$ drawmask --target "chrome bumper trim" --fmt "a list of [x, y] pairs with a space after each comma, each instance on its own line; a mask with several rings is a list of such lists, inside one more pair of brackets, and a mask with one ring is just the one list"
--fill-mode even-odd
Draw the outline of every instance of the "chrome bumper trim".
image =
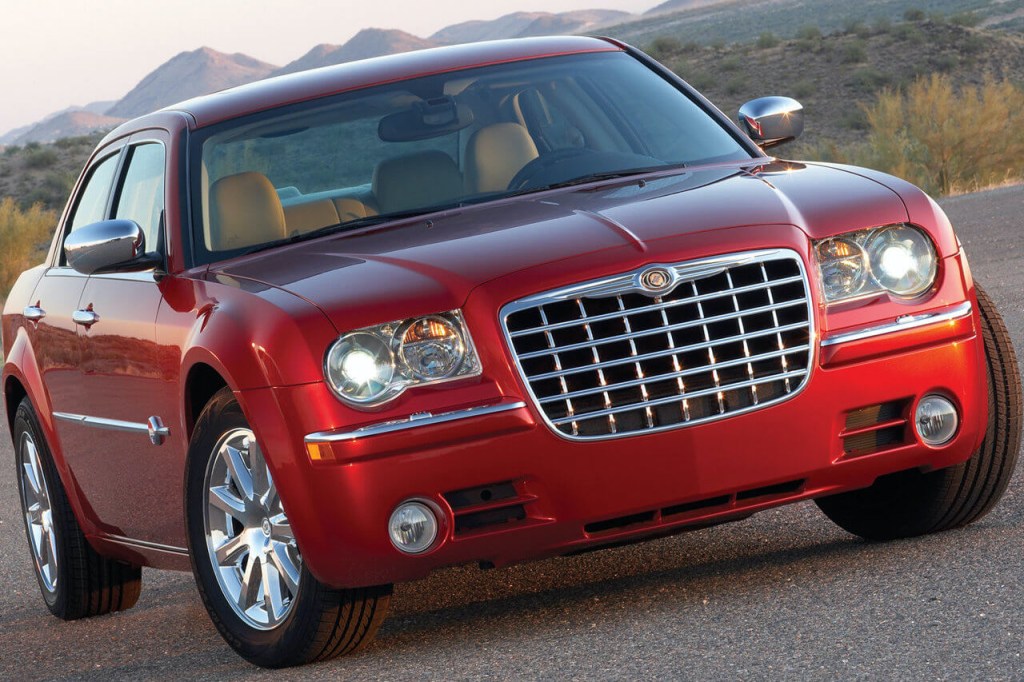
[[939, 323], [951, 321], [965, 317], [972, 313], [973, 307], [969, 300], [941, 311], [914, 315], [905, 315], [898, 318], [893, 322], [865, 329], [836, 334], [821, 341], [821, 346], [826, 347], [866, 339]]
[[525, 408], [526, 404], [523, 400], [510, 403], [502, 403], [471, 408], [436, 414], [428, 412], [416, 413], [404, 418], [379, 423], [348, 431], [328, 431], [309, 434], [304, 439], [305, 443], [326, 443], [352, 441], [379, 435], [450, 422]]

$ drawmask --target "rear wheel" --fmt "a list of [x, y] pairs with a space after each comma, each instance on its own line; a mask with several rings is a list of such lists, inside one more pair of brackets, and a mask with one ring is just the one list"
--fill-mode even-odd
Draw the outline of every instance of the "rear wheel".
[[231, 390], [223, 389], [213, 397], [200, 416], [190, 446], [186, 495], [189, 546], [195, 578], [206, 609], [221, 635], [240, 655], [255, 664], [267, 667], [283, 667], [328, 659], [354, 652], [369, 643], [386, 616], [391, 586], [336, 590], [319, 583], [305, 566], [264, 456]]
[[1020, 445], [1022, 420], [1021, 382], [1014, 350], [1005, 324], [988, 295], [978, 286], [977, 293], [985, 351], [988, 389], [988, 420], [986, 434], [980, 448], [968, 461], [956, 466], [932, 472], [907, 471], [880, 478], [869, 488], [819, 499], [816, 503], [828, 517], [847, 531], [870, 540], [888, 540], [941, 531], [964, 526], [980, 518], [993, 508], [1004, 492], [1014, 471]]
[[14, 423], [13, 437], [18, 469], [18, 482], [26, 533], [36, 575], [45, 603], [54, 615], [66, 621], [128, 609], [136, 603], [141, 591], [141, 571], [140, 567], [105, 558], [97, 553], [88, 543], [72, 511], [31, 403], [26, 397], [18, 407]]

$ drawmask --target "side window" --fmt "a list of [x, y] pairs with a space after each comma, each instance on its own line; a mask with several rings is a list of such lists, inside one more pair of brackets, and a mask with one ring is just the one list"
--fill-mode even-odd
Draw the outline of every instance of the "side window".
[[70, 222], [70, 232], [83, 226], [106, 219], [107, 202], [119, 155], [115, 153], [105, 159], [93, 168], [80, 195]]
[[160, 236], [160, 220], [164, 205], [164, 176], [165, 154], [163, 145], [158, 143], [146, 143], [131, 148], [127, 168], [116, 204], [115, 218], [134, 220], [141, 228], [145, 236], [146, 251], [155, 251], [161, 249]]

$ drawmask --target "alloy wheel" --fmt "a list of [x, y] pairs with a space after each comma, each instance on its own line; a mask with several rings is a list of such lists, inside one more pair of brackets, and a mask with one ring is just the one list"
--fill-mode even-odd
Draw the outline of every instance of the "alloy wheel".
[[270, 472], [252, 431], [248, 429], [232, 429], [221, 438], [211, 455], [205, 476], [207, 503], [204, 508], [204, 528], [209, 559], [224, 597], [237, 616], [250, 627], [270, 631], [281, 624], [290, 612], [297, 596], [301, 574], [301, 557]]
[[46, 592], [52, 595], [56, 592], [58, 576], [58, 559], [57, 540], [50, 497], [37, 447], [30, 433], [26, 431], [22, 435], [19, 445], [19, 467], [21, 478], [21, 491], [23, 511], [36, 570], [42, 586]]

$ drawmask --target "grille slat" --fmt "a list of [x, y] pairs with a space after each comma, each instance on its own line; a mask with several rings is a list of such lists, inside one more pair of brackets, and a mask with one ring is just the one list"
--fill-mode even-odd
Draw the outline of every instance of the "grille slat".
[[813, 354], [813, 319], [806, 274], [798, 253], [782, 249], [741, 253], [665, 266], [649, 266], [669, 273], [670, 285], [655, 293], [642, 288], [644, 269], [523, 299], [503, 307], [501, 319], [521, 373], [550, 428], [571, 439], [609, 438], [701, 423], [770, 405], [796, 393], [805, 385]]
[[[595, 342], [600, 345], [605, 345], [617, 342], [623, 342], [633, 338], [659, 335], [668, 331], [679, 331], [715, 323], [732, 321], [743, 316], [772, 312], [777, 314], [778, 310], [806, 305], [805, 300], [798, 300], [746, 310], [739, 313], [731, 313], [714, 316], [701, 320], [671, 325], [669, 327], [630, 334], [621, 334], [601, 339]], [[558, 347], [557, 349], [540, 350], [521, 354], [519, 359], [524, 360], [577, 350], [589, 349], [593, 344], [588, 341]], [[697, 306], [701, 307], [702, 303], [698, 301]]]
[[[646, 312], [663, 310], [714, 298], [720, 295], [717, 291], [700, 297], [677, 301], [659, 302], [638, 312]], [[580, 325], [579, 319], [549, 324], [544, 326], [510, 333], [511, 338], [515, 338], [545, 330], [551, 331]], [[588, 322], [592, 323], [600, 321], [615, 319], [619, 317], [617, 311], [588, 317]], [[758, 283], [737, 288], [731, 293], [740, 294], [764, 289], [764, 283]], [[771, 285], [776, 286], [799, 282], [804, 279], [801, 275], [772, 281]]]

